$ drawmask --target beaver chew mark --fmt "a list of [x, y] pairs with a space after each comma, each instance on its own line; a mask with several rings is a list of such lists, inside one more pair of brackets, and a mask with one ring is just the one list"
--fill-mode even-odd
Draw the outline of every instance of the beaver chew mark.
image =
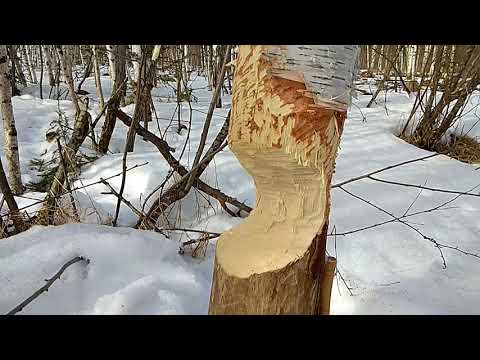
[[[258, 63], [258, 70], [243, 74], [236, 79], [246, 90], [239, 90], [232, 113], [232, 124], [230, 142], [231, 149], [245, 168], [254, 177], [257, 193], [257, 206], [247, 219], [230, 231], [225, 232], [217, 244], [217, 260], [227, 274], [240, 278], [280, 269], [304, 256], [325, 224], [328, 194], [329, 173], [325, 173], [324, 168], [329, 169], [334, 154], [325, 147], [338, 135], [332, 135], [343, 119], [336, 110], [315, 104], [306, 87], [300, 76], [283, 77], [271, 74], [269, 62], [262, 58]], [[252, 73], [260, 74], [253, 78]]]

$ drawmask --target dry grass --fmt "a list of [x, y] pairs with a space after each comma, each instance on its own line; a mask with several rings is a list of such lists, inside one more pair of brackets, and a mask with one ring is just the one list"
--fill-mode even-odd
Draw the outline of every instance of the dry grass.
[[[35, 217], [33, 221], [33, 225], [61, 225], [69, 223], [78, 223], [80, 222], [73, 209], [71, 203], [66, 195], [61, 198], [56, 200], [55, 204], [50, 211], [39, 211]], [[51, 224], [46, 217], [47, 213], [53, 214]], [[48, 206], [45, 203], [44, 206]]]
[[470, 137], [466, 135], [460, 136], [451, 136], [450, 141], [446, 144], [440, 144], [436, 146], [436, 151], [456, 159], [460, 161], [465, 162], [470, 164], [475, 163], [475, 164], [480, 162], [480, 144], [477, 139]]
[[[446, 143], [439, 143], [432, 150], [463, 162], [471, 164], [476, 164], [480, 163], [480, 142], [475, 138], [470, 137], [466, 135], [454, 136], [456, 135], [450, 135], [450, 140]], [[406, 136], [400, 136], [401, 139], [413, 145], [417, 146], [418, 140], [415, 135], [408, 135]]]

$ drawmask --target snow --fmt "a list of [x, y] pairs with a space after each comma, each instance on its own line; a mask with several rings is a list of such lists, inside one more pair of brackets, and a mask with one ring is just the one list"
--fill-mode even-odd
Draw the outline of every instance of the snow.
[[[204, 259], [178, 254], [180, 242], [188, 240], [185, 234], [169, 231], [170, 239], [158, 233], [131, 229], [138, 217], [122, 203], [118, 228], [103, 225], [111, 222], [115, 212], [116, 197], [102, 193], [109, 191], [102, 183], [77, 191], [74, 196], [81, 211], [82, 224], [69, 224], [53, 227], [36, 226], [24, 233], [0, 241], [0, 313], [7, 312], [39, 288], [71, 258], [81, 255], [91, 260], [90, 264], [77, 263], [71, 266], [53, 286], [21, 312], [27, 314], [205, 314], [208, 309], [215, 241], [210, 242]], [[327, 251], [337, 258], [339, 271], [346, 283], [337, 274], [332, 291], [331, 313], [336, 314], [477, 314], [480, 291], [480, 259], [443, 248], [447, 268], [434, 244], [403, 224], [396, 222], [343, 236], [329, 236]], [[401, 141], [395, 134], [408, 116], [415, 97], [389, 91], [386, 104], [384, 94], [380, 92], [376, 106], [366, 109], [370, 96], [359, 94], [350, 109], [338, 156], [334, 184], [383, 167], [432, 154]], [[29, 161], [45, 152], [50, 156], [57, 146], [44, 140], [52, 120], [58, 119], [57, 108], [65, 112], [71, 124], [73, 117], [71, 101], [39, 99], [38, 86], [31, 86], [12, 100], [19, 137], [20, 158], [24, 183], [38, 178], [37, 171], [30, 168]], [[443, 209], [405, 218], [424, 234], [440, 243], [475, 253], [480, 252], [478, 215], [480, 208], [479, 198], [462, 196]], [[440, 155], [426, 160], [410, 164], [378, 174], [377, 178], [460, 191], [469, 190], [480, 183], [477, 167]], [[455, 194], [445, 194], [391, 185], [365, 179], [345, 185], [345, 189], [387, 210], [395, 216], [401, 216], [418, 196], [409, 213], [426, 210], [453, 198]], [[149, 162], [127, 173], [124, 197], [141, 210], [147, 195], [161, 183], [169, 171], [168, 165], [153, 145], [137, 136], [134, 153], [128, 155], [128, 167]], [[178, 227], [223, 232], [243, 220], [225, 213], [214, 199], [204, 197], [192, 190], [168, 215], [168, 220]], [[255, 202], [254, 182], [227, 148], [216, 156], [202, 177], [204, 181], [252, 207]], [[330, 230], [342, 233], [389, 220], [390, 216], [336, 188], [332, 190]], [[153, 95], [158, 124], [154, 114], [148, 129], [158, 135], [164, 133], [177, 158], [180, 154], [188, 132], [176, 133], [175, 103], [171, 87], [154, 88]], [[82, 172], [74, 187], [90, 184], [121, 172], [123, 150], [127, 128], [118, 120], [108, 154], [82, 167]], [[187, 126], [191, 115], [192, 125], [182, 162], [187, 168], [193, 161], [211, 96], [203, 77], [198, 76], [191, 84], [198, 99], [191, 114], [185, 102], [182, 107], [182, 122]], [[480, 136], [477, 113], [478, 93], [473, 96], [457, 131], [473, 127], [469, 135]], [[223, 108], [216, 109], [208, 137], [207, 148], [223, 124], [231, 103], [230, 96], [223, 95]], [[90, 76], [81, 87], [90, 93], [92, 118], [96, 117], [98, 109], [94, 78]], [[17, 199], [20, 207], [27, 206], [46, 194], [29, 192]], [[102, 82], [106, 100], [111, 92], [111, 81], [104, 75]], [[116, 176], [108, 181], [118, 191], [122, 179]], [[87, 139], [81, 150], [91, 155], [91, 141]], [[128, 105], [122, 110], [131, 115], [135, 105]], [[103, 118], [95, 128], [98, 136], [103, 124]], [[42, 93], [48, 97], [49, 87], [45, 86]], [[35, 205], [28, 212], [34, 212], [41, 205]]]
[[[178, 243], [153, 232], [86, 224], [67, 224], [62, 226], [50, 227], [35, 226], [26, 232], [15, 236], [14, 241], [2, 241], [0, 256], [0, 282], [2, 286], [0, 293], [0, 308], [2, 313], [13, 308], [37, 289], [44, 285], [43, 279], [52, 277], [65, 262], [77, 256], [84, 256], [90, 260], [89, 265], [79, 262], [68, 268], [59, 280], [55, 282], [50, 289], [21, 312], [27, 314], [201, 314], [208, 310], [208, 290], [212, 269], [211, 262], [199, 261], [188, 256], [178, 256]], [[210, 257], [214, 250], [211, 245], [208, 250]]]

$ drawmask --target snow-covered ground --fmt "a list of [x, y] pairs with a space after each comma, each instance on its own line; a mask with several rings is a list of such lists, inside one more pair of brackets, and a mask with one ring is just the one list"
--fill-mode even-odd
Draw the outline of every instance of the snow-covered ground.
[[[22, 234], [0, 241], [0, 313], [5, 313], [34, 292], [66, 262], [78, 254], [90, 258], [90, 264], [78, 263], [69, 268], [51, 288], [23, 310], [23, 314], [207, 314], [214, 254], [214, 241], [208, 245], [205, 259], [178, 254], [180, 243], [189, 239], [179, 233], [171, 233], [168, 239], [157, 233], [130, 229], [138, 217], [122, 203], [118, 228], [102, 225], [110, 222], [115, 212], [116, 197], [101, 193], [109, 190], [101, 183], [78, 191], [75, 196], [82, 209], [82, 224], [68, 224], [56, 227], [35, 227]], [[443, 248], [447, 268], [434, 244], [403, 224], [396, 222], [343, 236], [329, 236], [328, 252], [337, 257], [341, 277], [337, 275], [332, 292], [332, 314], [465, 314], [480, 313], [477, 303], [480, 295], [480, 259]], [[359, 94], [350, 110], [339, 151], [334, 183], [390, 165], [431, 154], [404, 142], [394, 135], [407, 116], [415, 98], [402, 93], [389, 92], [386, 105], [381, 93], [374, 108], [365, 108], [371, 96]], [[13, 99], [24, 183], [38, 179], [38, 173], [29, 165], [30, 159], [50, 155], [57, 145], [46, 142], [45, 135], [60, 108], [72, 121], [73, 115], [70, 100], [40, 100], [38, 86], [25, 89], [24, 94]], [[171, 86], [154, 89], [153, 97], [158, 123], [155, 118], [148, 128], [156, 134], [165, 134], [168, 143], [176, 149], [174, 156], [179, 156], [186, 138], [190, 138], [181, 161], [186, 167], [193, 161], [211, 96], [203, 77], [196, 77], [192, 83], [198, 102], [192, 104], [192, 114], [185, 102], [182, 107], [182, 121], [187, 126], [191, 114], [192, 124], [190, 134], [184, 129], [180, 135], [176, 133], [175, 103]], [[447, 206], [449, 208], [406, 218], [424, 234], [440, 243], [475, 253], [480, 252], [479, 223], [480, 198], [462, 196]], [[466, 192], [480, 183], [476, 167], [440, 155], [427, 160], [410, 164], [378, 174], [378, 178]], [[429, 209], [451, 199], [454, 195], [400, 187], [364, 179], [344, 186], [347, 190], [400, 217], [418, 196], [409, 213]], [[127, 173], [124, 196], [140, 209], [147, 195], [167, 176], [169, 166], [153, 145], [137, 136], [134, 154], [128, 155], [128, 167], [149, 162]], [[199, 192], [192, 191], [169, 213], [169, 221], [180, 227], [221, 232], [242, 221], [225, 213], [213, 199], [206, 200]], [[255, 203], [255, 188], [252, 180], [228, 149], [216, 156], [201, 179], [251, 206]], [[389, 220], [390, 216], [347, 194], [338, 187], [332, 190], [331, 230], [341, 233]], [[127, 128], [118, 120], [110, 146], [110, 153], [83, 167], [75, 186], [87, 185], [120, 172]], [[207, 147], [221, 127], [230, 107], [230, 97], [224, 94], [222, 110], [216, 108], [208, 138]], [[476, 108], [480, 95], [476, 93], [462, 122], [467, 130], [477, 122]], [[93, 77], [86, 80], [81, 89], [89, 91], [92, 117], [99, 111]], [[29, 192], [17, 198], [20, 208], [42, 198], [45, 194]], [[111, 92], [111, 81], [104, 75], [102, 82], [106, 100]], [[115, 189], [120, 187], [120, 176], [108, 181]], [[88, 138], [81, 150], [91, 154], [91, 143]], [[480, 126], [474, 126], [469, 135], [480, 135]], [[130, 105], [122, 109], [131, 115], [135, 105]], [[103, 124], [103, 118], [95, 128], [98, 136]], [[45, 86], [42, 93], [48, 98], [49, 87]], [[34, 205], [29, 211], [39, 209]]]

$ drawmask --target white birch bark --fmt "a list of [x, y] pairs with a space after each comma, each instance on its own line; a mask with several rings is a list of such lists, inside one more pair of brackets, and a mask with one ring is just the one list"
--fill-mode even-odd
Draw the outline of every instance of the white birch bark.
[[32, 54], [33, 48], [31, 47], [27, 47], [27, 57], [30, 68], [31, 68], [34, 85], [38, 83], [38, 81], [36, 73], [36, 69], [32, 60]]
[[[79, 102], [78, 97], [75, 91], [73, 78], [72, 75], [72, 67], [70, 57], [67, 55], [71, 52], [64, 50], [61, 45], [57, 45], [57, 52], [59, 57], [63, 75], [68, 87], [70, 96], [77, 114], [80, 112]], [[66, 46], [65, 50], [69, 50]]]
[[113, 83], [115, 80], [115, 52], [114, 45], [106, 45], [107, 51], [107, 55], [109, 63], [109, 70], [110, 76]]
[[78, 48], [78, 51], [80, 56], [82, 67], [85, 67], [85, 62], [81, 47], [81, 44]]
[[17, 54], [17, 50], [18, 50], [17, 46], [14, 45], [11, 47], [12, 51], [12, 59], [15, 64], [17, 74], [20, 81], [23, 87], [26, 87], [27, 85], [22, 65]]
[[53, 61], [49, 46], [45, 45], [42, 45], [43, 50], [45, 55], [47, 72], [48, 72], [49, 82], [49, 84], [51, 87], [55, 85], [55, 78], [53, 70]]
[[413, 46], [409, 46], [409, 52], [408, 50], [409, 57], [408, 62], [407, 75], [408, 79], [414, 79], [415, 66], [415, 62], [417, 50], [417, 46], [415, 45], [411, 45]]
[[140, 64], [141, 54], [141, 46], [139, 45], [131, 45], [131, 49], [133, 56], [134, 54], [134, 59], [132, 59], [133, 66], [134, 72], [133, 78], [136, 82], [139, 77]]
[[100, 112], [103, 111], [105, 105], [102, 87], [100, 73], [97, 55], [97, 49], [96, 45], [92, 45], [94, 73], [95, 74], [95, 78], [97, 94], [100, 104]]
[[4, 132], [4, 148], [8, 171], [8, 180], [13, 193], [19, 195], [23, 193], [23, 188], [22, 184], [19, 158], [17, 134], [15, 123], [11, 98], [11, 88], [8, 75], [8, 71], [7, 50], [5, 45], [0, 45], [0, 98], [1, 112], [3, 120]]
[[27, 71], [28, 79], [31, 84], [36, 83], [34, 80], [33, 70], [30, 61], [29, 56], [27, 52], [27, 47], [24, 45], [21, 47], [22, 59], [26, 65], [27, 69]]

